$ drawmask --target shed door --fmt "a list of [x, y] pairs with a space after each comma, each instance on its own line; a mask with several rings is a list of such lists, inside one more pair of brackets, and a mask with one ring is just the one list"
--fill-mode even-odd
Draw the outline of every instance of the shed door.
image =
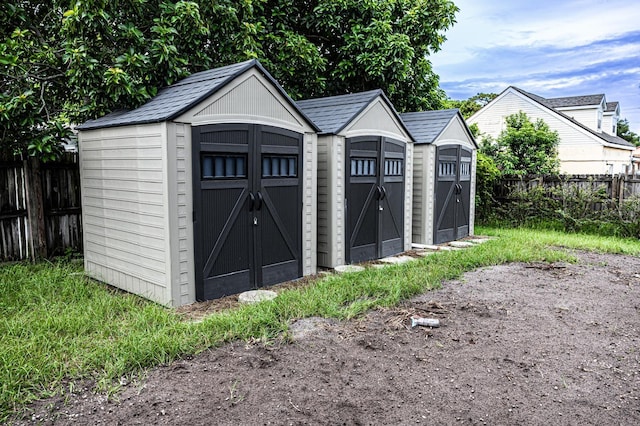
[[467, 236], [469, 232], [470, 196], [472, 152], [464, 147], [450, 145], [437, 147], [437, 176], [435, 193], [435, 231], [434, 240], [435, 244], [456, 240]]
[[403, 142], [381, 137], [356, 137], [347, 140], [346, 189], [346, 227], [347, 231], [346, 252], [346, 263], [355, 263], [378, 258], [401, 252], [404, 246], [404, 176], [405, 146]]
[[206, 300], [296, 278], [302, 275], [301, 246], [301, 153], [302, 135], [281, 129], [257, 125], [236, 124], [193, 127], [194, 209], [194, 235], [196, 271], [196, 291], [198, 300]]

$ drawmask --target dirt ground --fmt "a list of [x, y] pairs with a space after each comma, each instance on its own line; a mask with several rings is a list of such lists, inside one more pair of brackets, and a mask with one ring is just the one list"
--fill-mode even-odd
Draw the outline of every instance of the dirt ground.
[[[444, 283], [442, 290], [428, 292], [392, 310], [377, 310], [355, 321], [339, 322], [315, 318], [299, 320], [291, 325], [294, 343], [234, 343], [150, 371], [145, 379], [127, 385], [112, 401], [85, 388], [63, 398], [40, 401], [32, 405], [25, 419], [15, 424], [101, 424], [118, 425], [147, 424], [194, 425], [228, 424], [233, 425], [308, 425], [511, 424], [639, 425], [640, 417], [640, 258], [577, 252], [578, 264], [507, 264], [466, 273], [461, 280]], [[440, 328], [410, 327], [410, 315], [440, 319]]]

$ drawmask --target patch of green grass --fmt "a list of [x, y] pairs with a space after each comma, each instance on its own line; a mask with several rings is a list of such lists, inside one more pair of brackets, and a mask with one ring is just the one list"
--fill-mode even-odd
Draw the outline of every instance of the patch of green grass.
[[392, 306], [414, 295], [440, 286], [443, 281], [458, 278], [462, 273], [479, 267], [517, 261], [572, 261], [570, 252], [549, 248], [558, 246], [612, 253], [640, 254], [640, 241], [579, 235], [568, 235], [551, 231], [479, 228], [477, 234], [500, 236], [486, 243], [463, 251], [441, 252], [410, 263], [379, 269], [372, 268], [360, 273], [327, 276], [307, 286], [281, 292], [274, 301], [244, 306], [214, 314], [199, 323], [184, 322], [174, 311], [84, 278], [80, 266], [64, 263], [17, 264], [0, 266], [0, 422], [32, 400], [63, 391], [81, 378], [95, 380], [100, 390], [116, 391], [119, 377], [135, 375], [146, 368], [168, 362], [186, 354], [193, 354], [235, 339], [271, 339], [285, 335], [290, 319], [319, 316], [343, 319], [355, 317], [376, 306]]

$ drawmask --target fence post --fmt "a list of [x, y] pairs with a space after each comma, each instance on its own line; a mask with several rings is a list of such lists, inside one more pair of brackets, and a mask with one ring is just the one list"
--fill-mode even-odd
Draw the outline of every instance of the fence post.
[[26, 199], [28, 216], [31, 258], [34, 261], [38, 259], [47, 257], [47, 246], [45, 228], [42, 186], [40, 172], [40, 164], [38, 159], [33, 157], [29, 157], [23, 161], [25, 173]]

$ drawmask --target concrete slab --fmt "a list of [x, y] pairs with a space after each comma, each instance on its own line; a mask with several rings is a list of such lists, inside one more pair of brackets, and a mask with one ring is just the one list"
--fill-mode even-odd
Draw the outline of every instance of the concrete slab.
[[430, 255], [432, 255], [436, 253], [436, 251], [429, 251], [423, 250], [425, 251], [416, 251], [417, 256], [426, 257]]
[[392, 256], [381, 259], [378, 261], [390, 264], [401, 264], [409, 262], [413, 260], [414, 260], [414, 258], [410, 256], [406, 256], [400, 255], [402, 256]]
[[365, 270], [366, 269], [362, 266], [356, 265], [339, 265], [334, 268], [335, 272], [338, 273], [345, 273], [360, 272]]
[[482, 244], [487, 242], [490, 240], [487, 238], [475, 238], [473, 239], [469, 239], [468, 241], [474, 244]]
[[238, 302], [243, 303], [249, 304], [256, 303], [267, 300], [272, 300], [276, 298], [277, 294], [276, 292], [267, 290], [254, 290], [250, 291], [244, 292], [238, 295]]
[[449, 243], [449, 246], [457, 248], [465, 248], [472, 247], [474, 244], [470, 242], [460, 241], [453, 241]]

